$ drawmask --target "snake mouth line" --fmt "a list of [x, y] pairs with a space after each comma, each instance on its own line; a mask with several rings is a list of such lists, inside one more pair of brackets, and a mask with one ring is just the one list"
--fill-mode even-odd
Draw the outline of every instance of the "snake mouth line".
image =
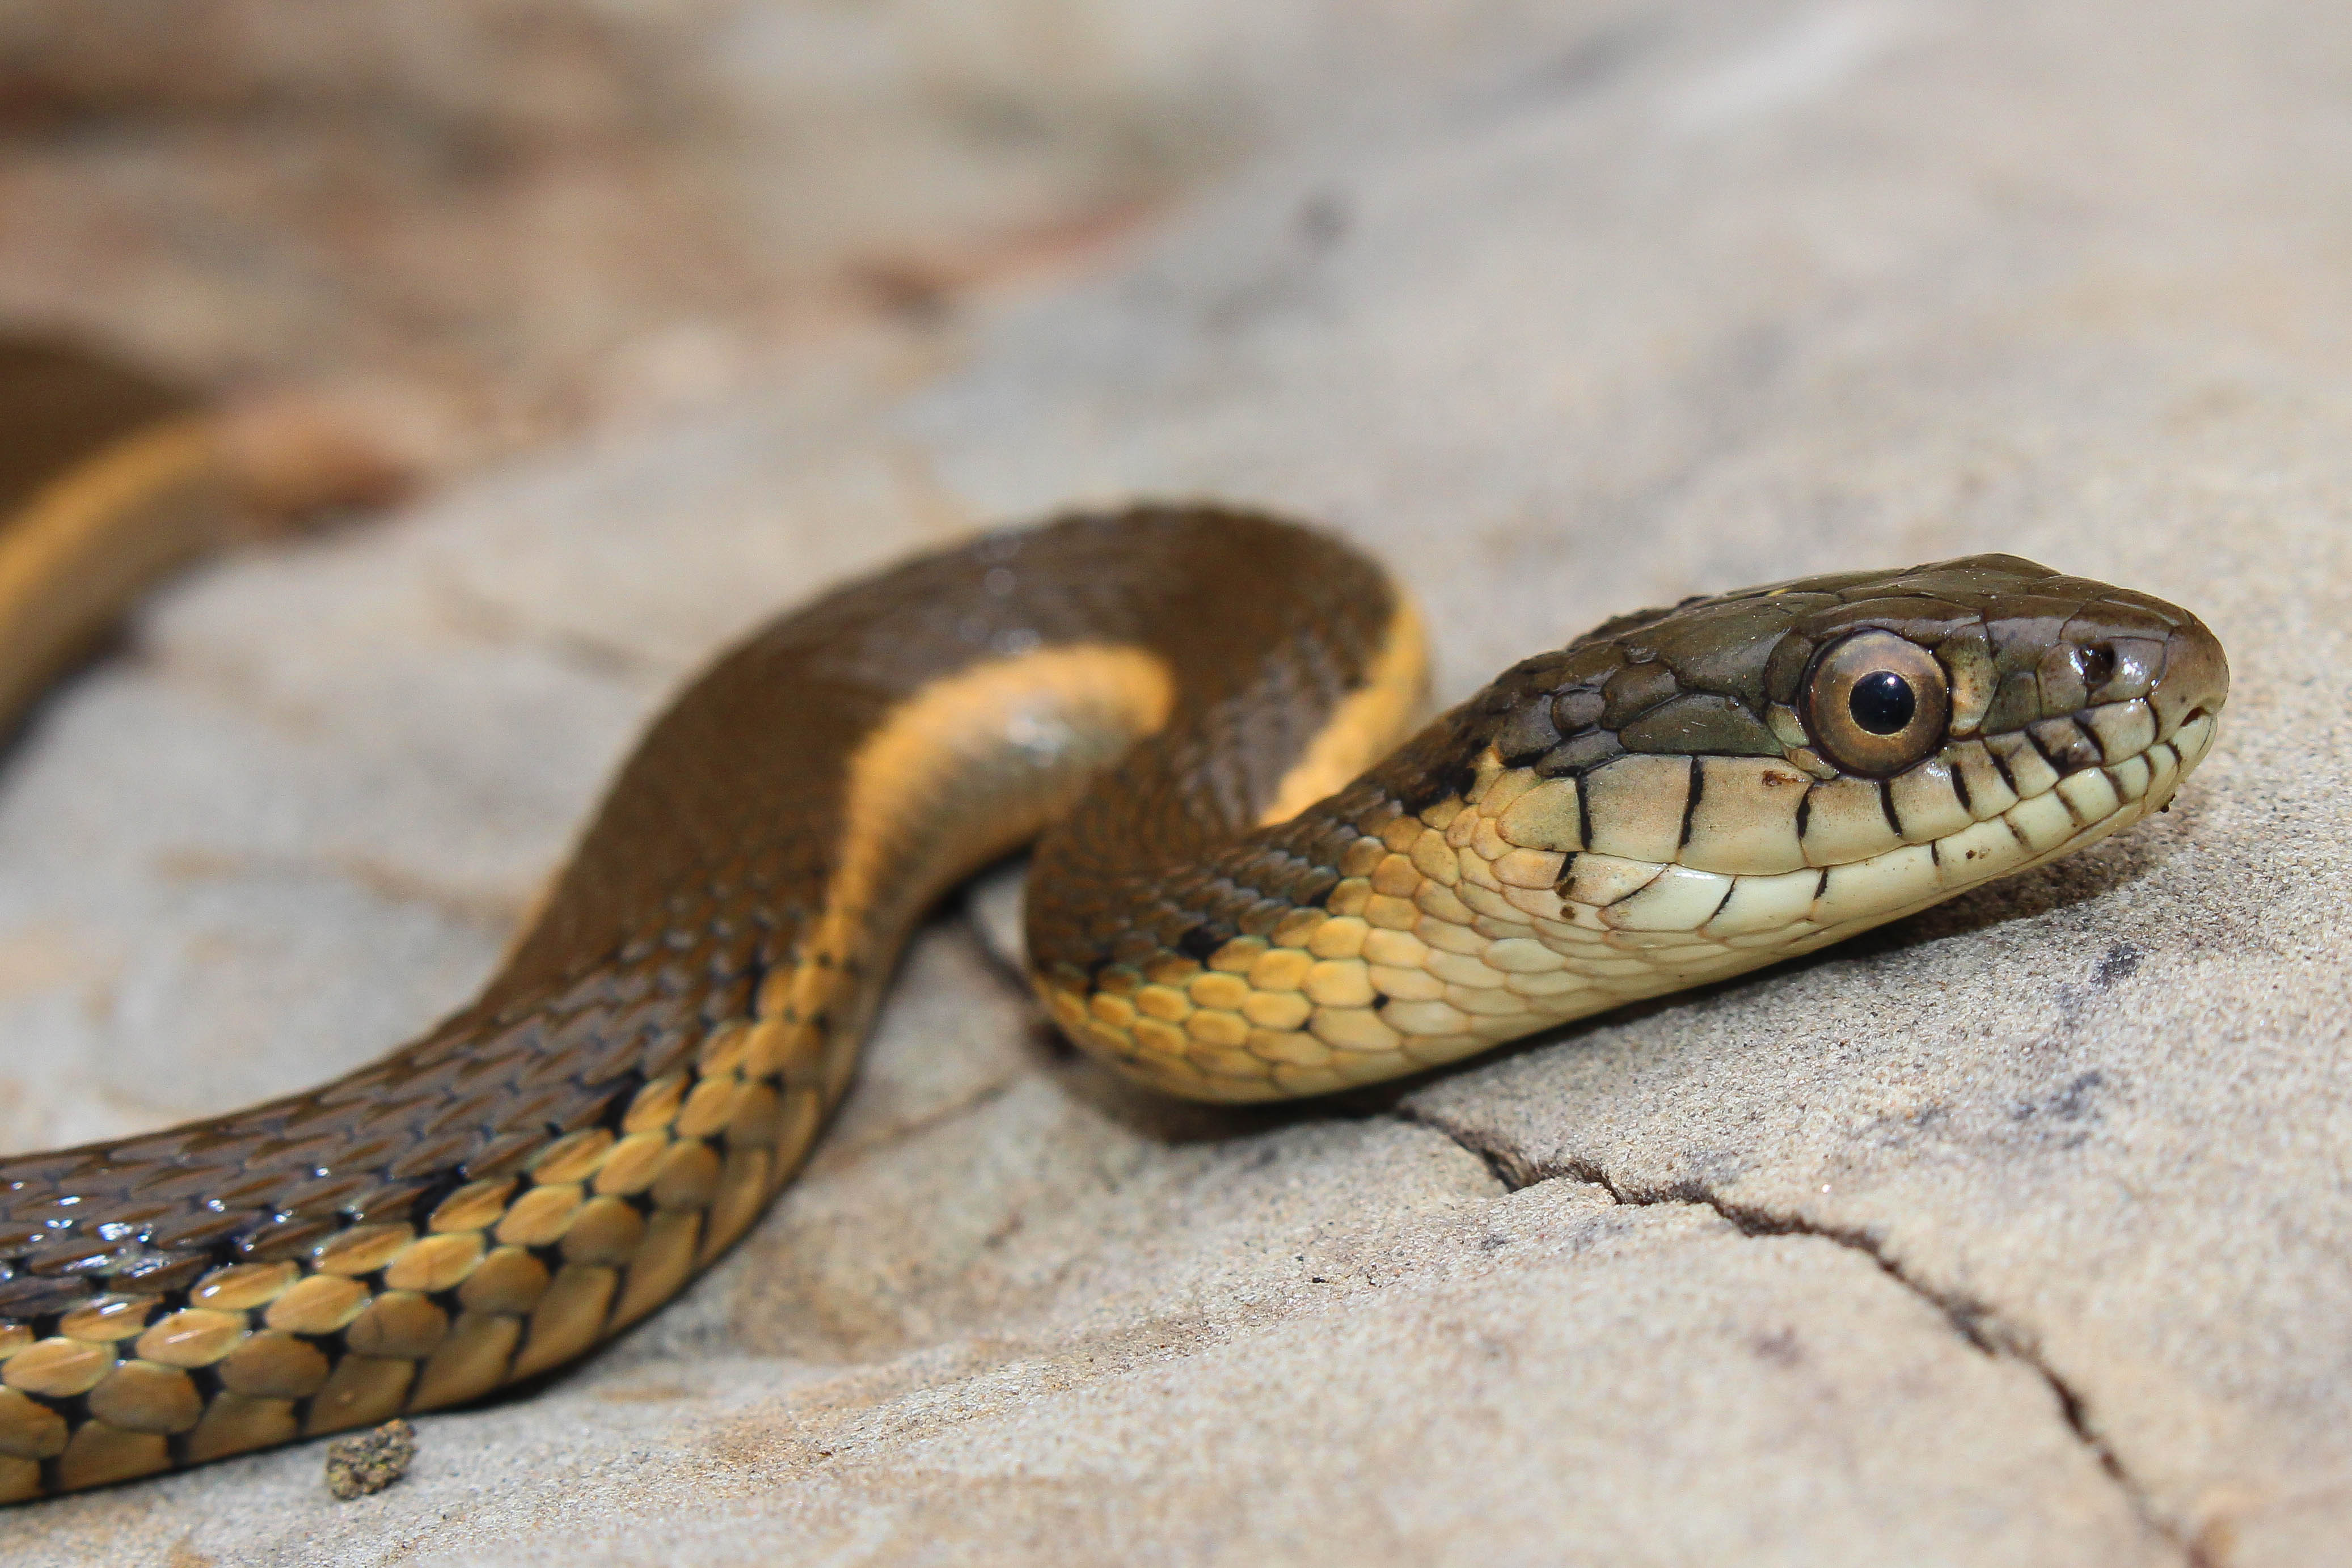
[[[1752, 820], [1745, 834], [1719, 833], [1685, 841], [1672, 859], [1643, 860], [1588, 851], [1563, 856], [1559, 883], [1570, 908], [1591, 910], [1592, 925], [1632, 946], [1670, 945], [1677, 936], [1701, 939], [1732, 951], [1806, 952], [1978, 885], [2067, 854], [2168, 806], [2181, 779], [2210, 750], [2218, 725], [2202, 706], [2184, 716], [2165, 738], [2148, 702], [2136, 700], [2094, 706], [2073, 717], [2012, 733], [1952, 743], [1935, 759], [1889, 781], [1840, 780], [1808, 785], [1781, 841], [1771, 844]], [[1693, 768], [1704, 802], [1706, 768]]]
[[[1813, 779], [1773, 758], [1631, 757], [1583, 779], [1541, 779], [1493, 759], [1467, 802], [1494, 820], [1489, 861], [1507, 885], [1553, 888], [1590, 928], [1622, 933], [1703, 933], [1736, 948], [1780, 946], [1828, 930], [1841, 934], [2082, 845], [2168, 803], [2182, 775], [2210, 750], [2217, 721], [2207, 708], [2192, 709], [2159, 739], [2160, 719], [2146, 699], [2100, 705], [2026, 730], [1950, 742], [1937, 757], [1891, 779]], [[1649, 809], [1637, 814], [1618, 806], [1638, 792]]]
[[[2029, 791], [2021, 786], [2015, 804], [1927, 844], [1933, 873], [1897, 857], [1916, 856], [1916, 845], [1824, 874], [1824, 892], [1810, 917], [1820, 928], [1791, 946], [1791, 952], [1811, 951], [1989, 882], [2057, 860], [2168, 808], [2181, 780], [2210, 750], [2218, 727], [2214, 716], [2201, 709], [2183, 719], [2173, 735], [2110, 762], [2080, 764], [2063, 773], [2042, 758], [2050, 776]], [[2029, 764], [2016, 770], [2035, 774]]]

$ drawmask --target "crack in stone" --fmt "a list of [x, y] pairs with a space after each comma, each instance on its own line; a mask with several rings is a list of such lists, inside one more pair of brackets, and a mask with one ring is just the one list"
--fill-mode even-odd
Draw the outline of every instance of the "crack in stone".
[[435, 573], [429, 587], [440, 598], [445, 622], [457, 632], [495, 646], [528, 649], [574, 673], [595, 679], [635, 686], [652, 679], [676, 679], [677, 671], [668, 661], [617, 640], [571, 627], [536, 622], [518, 609], [484, 593], [452, 574]]
[[303, 852], [282, 853], [166, 846], [153, 852], [148, 863], [158, 875], [173, 883], [216, 883], [330, 880], [354, 887], [388, 906], [425, 910], [439, 917], [503, 936], [516, 928], [530, 913], [530, 898], [472, 890], [404, 867], [389, 859], [352, 852]]
[[2160, 1515], [2143, 1485], [2126, 1469], [2112, 1446], [2091, 1427], [2085, 1398], [2046, 1362], [2032, 1341], [2004, 1323], [1992, 1304], [1937, 1287], [1910, 1274], [1874, 1235], [1866, 1229], [1825, 1225], [1725, 1198], [1694, 1179], [1644, 1191], [1625, 1187], [1595, 1161], [1574, 1157], [1550, 1162], [1537, 1161], [1487, 1133], [1453, 1124], [1409, 1105], [1393, 1110], [1395, 1119], [1444, 1135], [1485, 1164], [1507, 1194], [1549, 1180], [1568, 1179], [1600, 1187], [1622, 1207], [1692, 1205], [1706, 1207], [1747, 1237], [1808, 1236], [1821, 1239], [1865, 1257], [1899, 1287], [1937, 1310], [1965, 1342], [1989, 1358], [2011, 1362], [2028, 1370], [2048, 1388], [2073, 1437], [2090, 1453], [2135, 1515], [2152, 1532], [2180, 1552], [2187, 1568], [2214, 1568], [2214, 1559]]
[[815, 1175], [852, 1164], [876, 1153], [904, 1145], [907, 1141], [994, 1103], [1017, 1089], [1025, 1074], [1016, 1071], [905, 1121], [876, 1129], [863, 1139], [846, 1140], [826, 1139], [812, 1157], [806, 1174]]

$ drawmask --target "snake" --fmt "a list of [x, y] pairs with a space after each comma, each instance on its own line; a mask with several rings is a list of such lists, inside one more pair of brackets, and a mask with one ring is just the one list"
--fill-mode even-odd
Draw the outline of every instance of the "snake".
[[[730, 1248], [802, 1166], [845, 1093], [897, 956], [928, 911], [973, 871], [1033, 843], [1024, 918], [1027, 977], [1045, 1012], [1080, 1050], [1160, 1092], [1224, 1103], [1314, 1096], [1436, 1068], [1582, 1017], [1780, 962], [2070, 853], [2162, 810], [2212, 745], [2230, 678], [2221, 643], [2193, 614], [2156, 598], [1999, 554], [1805, 577], [1622, 616], [1520, 663], [1431, 719], [1424, 625], [1401, 584], [1362, 551], [1308, 526], [1208, 503], [1133, 506], [976, 535], [834, 590], [750, 635], [688, 683], [628, 757], [537, 911], [477, 998], [405, 1047], [320, 1087], [165, 1131], [0, 1159], [0, 1501], [60, 1494], [474, 1400], [567, 1364], [655, 1310]], [[158, 572], [228, 536], [235, 486], [196, 402], [89, 351], [0, 352], [0, 691], [21, 706]]]

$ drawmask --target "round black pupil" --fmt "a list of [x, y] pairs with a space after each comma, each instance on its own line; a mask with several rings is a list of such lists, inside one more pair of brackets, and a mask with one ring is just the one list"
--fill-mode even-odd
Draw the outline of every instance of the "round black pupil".
[[1904, 729], [1913, 719], [1916, 707], [1916, 696], [1907, 680], [1893, 671], [1878, 671], [1861, 678], [1853, 686], [1848, 702], [1853, 717], [1863, 729], [1875, 735], [1892, 735]]

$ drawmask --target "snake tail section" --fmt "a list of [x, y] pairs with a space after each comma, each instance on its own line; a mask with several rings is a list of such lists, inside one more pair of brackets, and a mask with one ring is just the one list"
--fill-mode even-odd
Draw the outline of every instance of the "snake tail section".
[[[798, 1167], [850, 1080], [857, 1049], [902, 943], [925, 907], [959, 877], [1076, 811], [1072, 846], [1110, 832], [1148, 862], [1185, 864], [1339, 787], [1393, 744], [1421, 697], [1419, 622], [1376, 565], [1325, 537], [1269, 520], [1202, 509], [1146, 509], [985, 537], [842, 589], [751, 637], [686, 689], [625, 766], [537, 921], [478, 1000], [403, 1051], [312, 1092], [151, 1135], [0, 1161], [0, 1500], [17, 1500], [131, 1478], [467, 1400], [564, 1363], [659, 1305], [735, 1240]], [[1328, 878], [1303, 860], [1289, 890], [1305, 899]]]

